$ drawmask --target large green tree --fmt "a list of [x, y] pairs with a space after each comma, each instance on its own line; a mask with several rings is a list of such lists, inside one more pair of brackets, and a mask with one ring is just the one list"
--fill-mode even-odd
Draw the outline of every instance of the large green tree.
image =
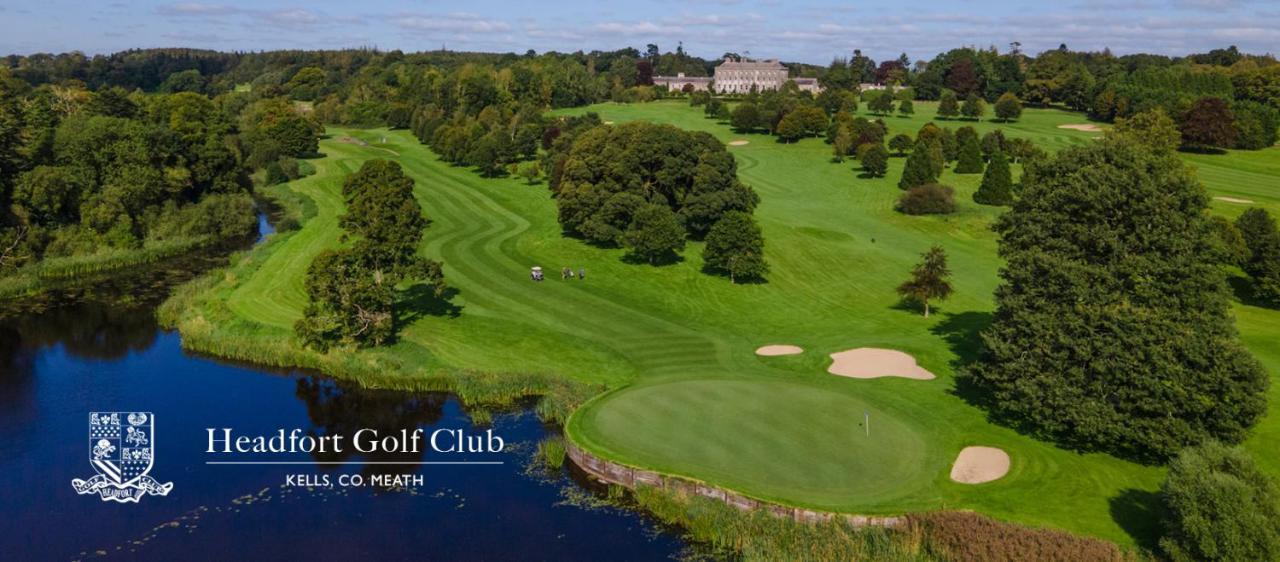
[[1280, 232], [1277, 228], [1275, 219], [1264, 209], [1257, 207], [1250, 207], [1236, 221], [1236, 227], [1247, 249], [1246, 255], [1242, 267], [1252, 280], [1254, 296], [1260, 300], [1280, 304]]
[[1184, 446], [1214, 438], [1238, 443], [1265, 410], [1268, 379], [1261, 366], [1240, 344], [1229, 311], [1229, 298], [1203, 188], [1177, 156], [1121, 139], [1103, 139], [1090, 145], [1066, 149], [1050, 160], [1027, 166], [1019, 199], [994, 225], [1000, 236], [1000, 255], [1006, 262], [996, 294], [997, 308], [978, 362], [968, 371], [973, 381], [989, 391], [996, 417], [1073, 448], [1105, 451], [1150, 462], [1166, 459]]
[[706, 243], [703, 253], [704, 267], [713, 272], [728, 275], [732, 282], [761, 279], [768, 273], [769, 267], [764, 258], [764, 241], [760, 228], [749, 214], [738, 211], [732, 211], [725, 214], [712, 228], [706, 239]]
[[621, 233], [631, 224], [632, 214], [640, 207], [635, 202], [664, 201], [678, 215], [692, 239], [701, 239], [724, 214], [731, 211], [752, 212], [759, 197], [738, 179], [736, 161], [721, 142], [705, 132], [687, 132], [669, 125], [633, 122], [612, 126], [598, 126], [585, 130], [568, 144], [558, 143], [551, 156], [554, 164], [548, 167], [550, 184], [555, 191], [560, 223], [565, 230], [595, 243], [613, 245], [621, 242]]
[[405, 284], [422, 285], [439, 297], [445, 289], [441, 264], [417, 254], [427, 221], [413, 193], [414, 183], [395, 162], [373, 158], [345, 180], [342, 191], [347, 203], [347, 213], [339, 219], [346, 238], [353, 238], [350, 248], [322, 253], [311, 264], [305, 282], [309, 301], [302, 318], [295, 325], [295, 332], [304, 344], [324, 351], [334, 344], [363, 346], [387, 344], [394, 336], [398, 318], [397, 302], [401, 296], [397, 287]]
[[673, 261], [686, 244], [686, 234], [684, 228], [667, 204], [646, 204], [637, 210], [632, 217], [632, 221], [623, 237], [623, 242], [632, 258], [654, 264]]
[[1165, 510], [1165, 535], [1160, 542], [1162, 550], [1175, 562], [1280, 560], [1280, 491], [1273, 480], [1258, 467], [1243, 448], [1225, 446], [1213, 440], [1201, 445], [1183, 450], [1172, 464], [1160, 491]]

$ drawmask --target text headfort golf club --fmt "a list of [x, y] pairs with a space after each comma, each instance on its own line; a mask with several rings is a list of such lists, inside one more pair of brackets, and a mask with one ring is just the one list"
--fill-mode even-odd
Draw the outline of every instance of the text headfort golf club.
[[428, 434], [422, 429], [401, 429], [387, 434], [366, 427], [351, 434], [314, 435], [297, 428], [291, 430], [279, 429], [273, 433], [257, 435], [239, 435], [231, 428], [206, 428], [208, 439], [206, 453], [341, 453], [351, 450], [360, 453], [421, 453], [428, 449], [438, 453], [502, 453], [505, 441], [490, 429], [481, 434], [472, 434], [460, 429], [439, 428]]

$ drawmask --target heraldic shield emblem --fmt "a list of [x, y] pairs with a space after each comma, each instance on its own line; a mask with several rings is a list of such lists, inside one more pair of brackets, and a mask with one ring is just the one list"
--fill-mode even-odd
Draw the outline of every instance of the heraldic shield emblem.
[[114, 501], [122, 503], [137, 503], [143, 495], [167, 495], [173, 487], [172, 483], [161, 484], [148, 475], [154, 461], [154, 416], [148, 412], [92, 412], [89, 417], [89, 462], [97, 474], [88, 480], [72, 479], [72, 485], [78, 494], [98, 493], [103, 501]]

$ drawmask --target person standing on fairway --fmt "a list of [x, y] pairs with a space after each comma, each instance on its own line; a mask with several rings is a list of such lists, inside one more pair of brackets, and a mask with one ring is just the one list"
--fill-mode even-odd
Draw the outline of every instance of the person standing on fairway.
[[580, 267], [578, 272], [578, 276], [580, 280], [584, 280], [585, 278], [585, 268], [581, 267]]

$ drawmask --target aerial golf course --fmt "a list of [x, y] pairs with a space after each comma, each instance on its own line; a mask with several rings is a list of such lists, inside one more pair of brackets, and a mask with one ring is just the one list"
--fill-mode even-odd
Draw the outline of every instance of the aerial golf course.
[[[713, 133], [738, 159], [740, 178], [761, 196], [756, 216], [764, 231], [771, 272], [766, 283], [740, 284], [702, 273], [700, 243], [684, 249], [682, 262], [658, 267], [625, 263], [620, 249], [601, 249], [562, 235], [546, 183], [531, 185], [516, 177], [490, 179], [441, 161], [407, 131], [329, 129], [313, 175], [285, 185], [305, 209], [300, 230], [276, 235], [211, 283], [178, 323], [185, 334], [225, 332], [286, 346], [306, 301], [302, 278], [313, 257], [341, 242], [342, 181], [368, 158], [395, 159], [416, 182], [415, 192], [430, 221], [420, 252], [444, 263], [449, 305], [410, 316], [394, 346], [351, 354], [343, 360], [393, 366], [386, 375], [410, 380], [438, 372], [539, 375], [569, 379], [605, 390], [578, 408], [565, 427], [568, 437], [590, 452], [618, 462], [708, 482], [757, 498], [808, 508], [862, 514], [896, 514], [935, 509], [972, 509], [1004, 520], [1063, 529], [1131, 545], [1150, 539], [1156, 519], [1148, 516], [1164, 471], [1103, 455], [1073, 453], [991, 423], [954, 385], [955, 370], [978, 351], [978, 334], [989, 321], [1000, 263], [990, 223], [1002, 209], [971, 202], [981, 176], [944, 173], [941, 181], [956, 188], [957, 213], [943, 216], [909, 216], [893, 210], [904, 157], [894, 157], [885, 178], [858, 178], [856, 162], [832, 163], [830, 146], [816, 138], [785, 145], [766, 135], [739, 135], [680, 100], [642, 104], [601, 104], [562, 113], [597, 112], [607, 123], [646, 120]], [[1280, 148], [1259, 151], [1186, 156], [1213, 198], [1212, 212], [1233, 218], [1252, 204], [1280, 213]], [[937, 244], [948, 252], [955, 294], [926, 317], [901, 304], [894, 290], [928, 248]], [[1088, 123], [1080, 113], [1030, 108], [1017, 123], [969, 122], [981, 134], [997, 127], [1051, 152], [1099, 134], [1060, 126]], [[859, 347], [904, 351], [937, 378], [851, 378], [829, 374], [830, 355]], [[1280, 312], [1237, 303], [1234, 308], [1243, 341], [1274, 376], [1280, 372]], [[1009, 453], [1009, 473], [987, 484], [954, 483], [948, 474], [958, 453], [967, 446], [989, 446]], [[1280, 439], [1280, 417], [1272, 411], [1246, 444], [1266, 471], [1280, 476], [1280, 452], [1263, 445]], [[918, 103], [915, 117], [885, 117], [892, 133], [914, 133], [934, 115], [934, 104]], [[797, 345], [803, 353], [770, 357], [755, 354], [762, 345]], [[584, 268], [587, 278], [563, 280], [554, 274], [563, 267]], [[528, 280], [532, 265], [548, 271], [545, 283]]]

